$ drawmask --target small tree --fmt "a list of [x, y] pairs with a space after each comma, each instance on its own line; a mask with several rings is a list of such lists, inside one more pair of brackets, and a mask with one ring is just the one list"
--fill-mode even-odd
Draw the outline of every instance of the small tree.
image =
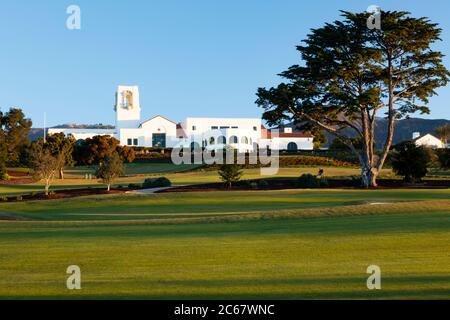
[[123, 162], [120, 157], [117, 153], [113, 153], [113, 154], [105, 157], [105, 159], [100, 162], [99, 166], [96, 171], [96, 176], [101, 179], [107, 186], [107, 190], [109, 193], [111, 185], [116, 178], [124, 174]]
[[29, 133], [32, 125], [32, 121], [26, 117], [22, 110], [17, 108], [10, 108], [10, 110], [4, 114], [0, 114], [0, 131], [2, 131], [6, 142], [7, 154], [7, 163], [11, 165], [19, 165], [21, 162], [20, 155], [23, 150], [29, 146]]
[[224, 164], [220, 166], [218, 173], [222, 181], [227, 184], [230, 189], [232, 185], [232, 183], [239, 182], [243, 174], [243, 172], [237, 164]]
[[417, 146], [414, 142], [409, 141], [400, 144], [396, 146], [392, 155], [392, 166], [395, 173], [404, 177], [404, 182], [413, 182], [420, 181], [426, 175], [428, 170], [427, 168], [431, 160], [430, 152], [425, 148], [421, 146]]
[[[6, 143], [3, 131], [2, 131], [0, 127], [0, 180], [7, 180], [8, 178], [6, 171], [7, 150]], [[0, 119], [1, 117], [1, 112], [0, 114]]]
[[118, 146], [117, 149], [116, 149], [119, 155], [124, 162], [129, 163], [133, 162], [135, 158], [135, 153], [134, 149], [127, 146]]
[[437, 151], [437, 154], [438, 158], [441, 168], [446, 169], [450, 169], [450, 148], [445, 148], [447, 149], [441, 149]]
[[52, 155], [57, 157], [61, 157], [61, 161], [59, 170], [59, 178], [64, 180], [64, 166], [68, 165], [69, 166], [75, 164], [73, 157], [73, 153], [75, 141], [74, 137], [65, 137], [64, 133], [58, 133], [54, 134], [48, 135], [44, 144], [44, 148], [49, 150]]
[[314, 136], [313, 141], [313, 146], [315, 150], [319, 149], [327, 142], [327, 138], [323, 130], [316, 130], [312, 132]]
[[50, 151], [44, 148], [41, 143], [33, 145], [31, 165], [34, 172], [35, 177], [39, 179], [44, 180], [45, 184], [45, 195], [48, 196], [50, 186], [55, 176], [58, 172], [60, 167], [63, 160], [61, 156], [56, 156], [52, 155]]
[[450, 137], [450, 124], [446, 124], [442, 126], [435, 129], [435, 131], [437, 135], [441, 140], [443, 143], [447, 145], [449, 143]]

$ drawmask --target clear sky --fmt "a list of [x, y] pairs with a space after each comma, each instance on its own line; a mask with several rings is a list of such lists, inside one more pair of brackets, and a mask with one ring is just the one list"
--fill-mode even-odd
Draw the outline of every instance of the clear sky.
[[[3, 111], [17, 105], [33, 120], [35, 127], [42, 127], [44, 110], [50, 126], [66, 123], [95, 123], [114, 124], [114, 93], [117, 85], [139, 85], [143, 118], [161, 114], [177, 122], [188, 116], [221, 117], [261, 117], [261, 111], [254, 103], [256, 89], [261, 86], [270, 86], [278, 83], [277, 73], [300, 61], [295, 46], [301, 42], [309, 31], [339, 17], [339, 10], [364, 11], [371, 4], [379, 5], [385, 10], [403, 10], [412, 12], [415, 17], [425, 16], [440, 24], [443, 29], [442, 42], [434, 47], [450, 56], [450, 0], [395, 0], [379, 1], [351, 0], [341, 1], [319, 0], [310, 1], [264, 0], [162, 0], [158, 1], [148, 0], [71, 0], [12, 1], [0, 0], [0, 107]], [[428, 118], [450, 118], [450, 87], [438, 90], [439, 96], [432, 99], [430, 105], [432, 112]], [[81, 7], [81, 30], [70, 31], [66, 27], [66, 9], [72, 3]], [[450, 69], [450, 57], [445, 57], [446, 66]]]

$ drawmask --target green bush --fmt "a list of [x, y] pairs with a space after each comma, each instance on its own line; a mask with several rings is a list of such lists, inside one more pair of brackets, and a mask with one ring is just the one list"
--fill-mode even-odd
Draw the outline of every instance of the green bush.
[[448, 149], [442, 149], [437, 151], [437, 154], [439, 162], [441, 168], [446, 169], [450, 169], [450, 148], [446, 148]]
[[413, 142], [408, 141], [397, 145], [392, 153], [391, 161], [393, 170], [397, 175], [403, 176], [405, 182], [419, 182], [427, 174], [428, 170], [427, 168], [431, 160], [431, 151], [428, 149], [421, 146], [418, 146]]
[[140, 184], [130, 183], [128, 186], [128, 188], [139, 188], [142, 186]]
[[23, 199], [23, 197], [19, 195], [20, 196], [16, 196], [16, 201], [22, 201]]
[[0, 197], [0, 201], [3, 202], [7, 202], [8, 200], [9, 199], [5, 196], [1, 196], [3, 197]]
[[149, 178], [144, 180], [143, 187], [146, 188], [153, 188], [166, 187], [170, 187], [171, 185], [171, 181], [165, 177], [160, 177], [158, 178]]
[[268, 187], [269, 185], [269, 183], [265, 180], [258, 180], [258, 182], [257, 182], [259, 187], [262, 188]]
[[314, 188], [327, 187], [328, 185], [328, 181], [324, 178], [318, 178], [315, 176], [311, 174], [302, 174], [298, 179], [297, 184], [299, 188]]

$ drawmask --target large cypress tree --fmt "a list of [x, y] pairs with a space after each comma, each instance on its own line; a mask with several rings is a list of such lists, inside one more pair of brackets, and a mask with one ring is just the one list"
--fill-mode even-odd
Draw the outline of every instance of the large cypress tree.
[[[416, 112], [429, 113], [427, 105], [429, 97], [435, 94], [435, 89], [448, 83], [450, 74], [442, 62], [443, 54], [432, 50], [430, 46], [440, 39], [441, 29], [426, 18], [412, 18], [408, 12], [381, 12], [381, 29], [369, 29], [367, 25], [368, 13], [358, 13], [342, 12], [343, 20], [333, 22], [312, 31], [302, 45], [297, 47], [302, 59], [302, 64], [294, 65], [279, 75], [286, 81], [271, 89], [259, 88], [257, 104], [266, 109], [263, 117], [271, 124], [277, 124], [286, 120], [294, 120], [303, 124], [303, 128], [321, 128], [333, 134], [358, 156], [361, 166], [362, 185], [366, 187], [377, 185], [376, 180], [383, 166], [393, 141], [395, 121]], [[379, 154], [375, 152], [376, 127], [375, 118], [383, 115], [387, 117], [388, 135]], [[353, 136], [361, 139], [362, 147], [355, 146]], [[344, 132], [348, 127], [354, 134], [350, 136]]]

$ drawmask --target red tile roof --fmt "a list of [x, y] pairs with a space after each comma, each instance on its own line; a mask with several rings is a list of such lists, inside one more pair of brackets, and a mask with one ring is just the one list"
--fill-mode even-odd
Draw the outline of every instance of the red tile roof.
[[[279, 138], [313, 138], [313, 135], [310, 133], [289, 133], [279, 132], [278, 135]], [[266, 138], [269, 139], [273, 138], [272, 137], [272, 133], [269, 129], [267, 132]]]

